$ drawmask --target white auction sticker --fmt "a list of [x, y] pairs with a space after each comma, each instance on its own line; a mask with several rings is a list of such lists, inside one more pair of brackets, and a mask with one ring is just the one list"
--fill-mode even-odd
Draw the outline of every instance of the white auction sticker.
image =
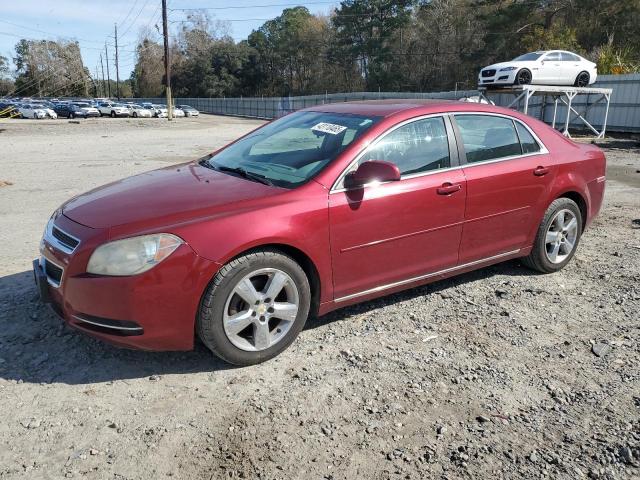
[[347, 127], [335, 124], [327, 123], [319, 123], [312, 127], [311, 130], [329, 134], [336, 135], [346, 130]]

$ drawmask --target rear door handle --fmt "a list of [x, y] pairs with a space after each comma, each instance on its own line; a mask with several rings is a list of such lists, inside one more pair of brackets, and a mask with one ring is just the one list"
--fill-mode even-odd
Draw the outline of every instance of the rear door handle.
[[532, 172], [537, 176], [543, 176], [549, 173], [549, 168], [543, 166], [539, 166]]
[[441, 187], [437, 188], [437, 193], [440, 195], [450, 195], [457, 192], [461, 190], [462, 186], [459, 184], [453, 184], [449, 182], [445, 182]]

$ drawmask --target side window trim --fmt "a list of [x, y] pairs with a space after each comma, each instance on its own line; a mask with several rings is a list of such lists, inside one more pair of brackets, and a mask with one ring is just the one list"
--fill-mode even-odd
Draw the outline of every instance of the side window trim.
[[396, 130], [412, 123], [431, 118], [442, 118], [445, 125], [448, 140], [450, 161], [450, 166], [446, 168], [427, 171], [402, 176], [400, 181], [452, 170], [462, 167], [459, 156], [460, 149], [453, 135], [454, 130], [453, 123], [450, 118], [448, 112], [441, 112], [432, 114], [422, 115], [408, 119], [392, 126], [381, 134], [370, 144], [355, 156], [349, 164], [340, 174], [330, 189], [330, 193], [337, 193], [346, 191], [343, 185], [344, 176], [351, 170], [370, 149], [375, 147], [382, 139]]
[[[545, 145], [531, 128], [525, 123], [515, 118], [508, 115], [490, 112], [477, 112], [450, 112], [449, 114], [452, 125], [453, 125], [458, 145], [459, 156], [462, 167], [469, 168], [474, 166], [529, 157], [529, 156], [549, 154], [549, 152]], [[516, 127], [516, 122], [525, 128], [529, 132], [540, 147], [539, 151], [530, 153], [522, 153], [519, 155], [510, 156], [478, 162], [468, 162], [466, 156], [464, 145], [460, 131], [455, 119], [455, 115], [478, 115], [495, 116], [510, 119], [514, 124], [514, 128], [519, 140], [521, 140]], [[520, 147], [522, 152], [522, 143], [520, 142]]]

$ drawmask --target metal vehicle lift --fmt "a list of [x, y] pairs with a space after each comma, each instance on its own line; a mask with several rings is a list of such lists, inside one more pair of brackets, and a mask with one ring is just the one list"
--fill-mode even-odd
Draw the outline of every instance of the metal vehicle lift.
[[[590, 130], [594, 133], [598, 140], [605, 137], [612, 88], [574, 87], [568, 86], [524, 85], [515, 85], [511, 87], [495, 88], [478, 87], [480, 98], [490, 103], [496, 103], [489, 100], [489, 96], [511, 94], [515, 97], [506, 107], [518, 109], [522, 103], [522, 112], [528, 114], [531, 107], [530, 102], [533, 96], [543, 97], [540, 105], [534, 105], [540, 107], [540, 120], [545, 121], [545, 112], [547, 105], [547, 98], [552, 96], [553, 108], [552, 127], [556, 128], [559, 102], [567, 107], [567, 111], [562, 132], [565, 136], [570, 137], [569, 126], [575, 119], [579, 120]], [[601, 130], [596, 129], [586, 118], [591, 108], [604, 101], [606, 103], [603, 120], [601, 124]], [[585, 95], [584, 111], [580, 113], [573, 105], [574, 98], [580, 95]], [[597, 95], [590, 103], [590, 95]]]

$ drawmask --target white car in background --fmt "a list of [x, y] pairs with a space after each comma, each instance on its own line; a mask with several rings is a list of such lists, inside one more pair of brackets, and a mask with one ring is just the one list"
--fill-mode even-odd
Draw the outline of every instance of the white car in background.
[[141, 117], [144, 118], [149, 118], [153, 117], [154, 113], [153, 111], [140, 105], [136, 104], [128, 104], [126, 105], [129, 110], [132, 117], [137, 118]]
[[73, 102], [71, 103], [79, 108], [85, 113], [85, 118], [92, 117], [96, 117], [100, 116], [100, 111], [89, 103], [87, 102]]
[[517, 57], [511, 61], [493, 64], [483, 68], [479, 73], [478, 82], [479, 87], [505, 86], [534, 84], [539, 85], [571, 86], [586, 87], [597, 80], [597, 65], [574, 53], [561, 50], [531, 52]]
[[125, 105], [117, 103], [109, 102], [100, 102], [97, 106], [101, 116], [107, 115], [113, 117], [118, 117], [122, 116], [127, 117], [130, 115], [129, 109]]
[[57, 113], [48, 105], [40, 103], [31, 104], [38, 109], [41, 109], [45, 111], [47, 117], [54, 119], [57, 119]]
[[186, 117], [190, 117], [199, 116], [199, 111], [196, 109], [188, 105], [177, 105], [176, 107], [184, 112], [184, 113]]
[[155, 113], [155, 117], [162, 118], [169, 116], [168, 115], [168, 110], [166, 106], [164, 105], [157, 104], [153, 104], [152, 107]]
[[47, 118], [47, 113], [44, 109], [40, 108], [35, 105], [31, 104], [22, 104], [17, 108], [22, 118], [29, 118], [40, 119]]
[[173, 116], [177, 118], [178, 117], [185, 117], [185, 112], [179, 108], [178, 107], [174, 107], [173, 110]]

